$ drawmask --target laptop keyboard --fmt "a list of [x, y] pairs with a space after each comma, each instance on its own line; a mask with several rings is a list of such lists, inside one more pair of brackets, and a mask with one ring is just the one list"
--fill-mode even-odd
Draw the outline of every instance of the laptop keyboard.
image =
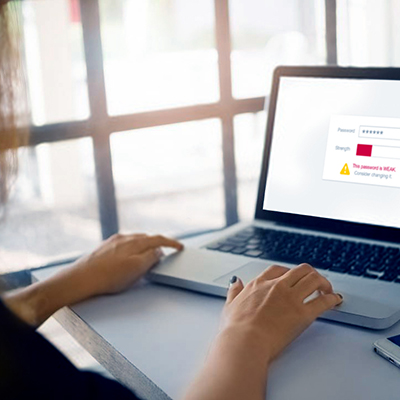
[[346, 274], [391, 282], [400, 283], [400, 248], [347, 241], [319, 236], [302, 234], [284, 231], [280, 231], [255, 227], [250, 227], [238, 232], [234, 235], [210, 244], [206, 246], [207, 249], [262, 259], [266, 259], [293, 264], [308, 263], [316, 268]]

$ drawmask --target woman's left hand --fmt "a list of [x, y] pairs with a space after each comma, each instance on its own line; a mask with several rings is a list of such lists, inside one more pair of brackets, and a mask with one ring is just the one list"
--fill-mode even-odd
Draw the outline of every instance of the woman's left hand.
[[82, 275], [81, 283], [87, 285], [87, 292], [90, 296], [95, 295], [116, 293], [126, 289], [146, 274], [160, 259], [162, 255], [161, 247], [168, 247], [173, 248], [179, 251], [183, 249], [183, 245], [177, 241], [160, 235], [154, 236], [150, 236], [143, 234], [132, 234], [128, 235], [116, 234], [107, 240], [97, 249], [92, 253], [76, 261], [72, 269], [78, 274]]
[[118, 234], [111, 237], [100, 245], [94, 252], [77, 260], [73, 265], [64, 268], [49, 278], [22, 289], [5, 293], [2, 298], [6, 305], [21, 319], [34, 327], [38, 326], [59, 309], [97, 295], [116, 293], [124, 290], [144, 276], [159, 260], [162, 255], [161, 247], [167, 247], [174, 248], [179, 251], [183, 249], [183, 245], [175, 240], [160, 236], [149, 236], [142, 234], [123, 235]]

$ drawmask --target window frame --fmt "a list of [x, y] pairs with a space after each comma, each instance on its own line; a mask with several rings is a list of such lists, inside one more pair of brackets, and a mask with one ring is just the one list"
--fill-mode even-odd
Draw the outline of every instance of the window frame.
[[[234, 116], [245, 113], [254, 113], [264, 110], [264, 106], [269, 100], [269, 96], [240, 99], [234, 99], [232, 92], [231, 56], [231, 41], [229, 11], [229, 0], [214, 0], [216, 43], [218, 55], [218, 64], [220, 100], [214, 103], [135, 113], [117, 116], [108, 116], [107, 108], [100, 21], [99, 0], [80, 0], [81, 17], [84, 49], [87, 73], [87, 80], [90, 115], [88, 120], [66, 122], [41, 126], [32, 126], [29, 145], [34, 146], [39, 144], [88, 137], [92, 137], [100, 221], [103, 240], [119, 231], [118, 211], [112, 167], [110, 136], [116, 132], [214, 118], [220, 119], [222, 123], [222, 145], [225, 211], [226, 227], [238, 222], [237, 180], [234, 147]], [[325, 0], [325, 25], [327, 65], [337, 65], [336, 0]]]

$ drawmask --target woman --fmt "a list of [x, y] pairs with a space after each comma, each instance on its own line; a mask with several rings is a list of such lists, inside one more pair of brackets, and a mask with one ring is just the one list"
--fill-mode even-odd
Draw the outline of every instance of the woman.
[[[118, 383], [92, 373], [79, 371], [49, 343], [34, 330], [61, 307], [73, 304], [93, 296], [120, 292], [139, 280], [162, 256], [161, 247], [170, 247], [182, 252], [183, 247], [179, 242], [160, 236], [141, 235], [116, 235], [105, 241], [95, 252], [78, 260], [69, 268], [46, 280], [20, 290], [5, 293], [0, 302], [0, 397], [6, 399], [36, 397], [44, 399], [91, 399], [136, 399], [135, 395]], [[330, 283], [309, 265], [303, 264], [291, 270], [281, 266], [272, 266], [245, 287], [239, 278], [233, 276], [230, 282], [220, 330], [209, 352], [205, 364], [185, 396], [185, 400], [238, 399], [260, 400], [264, 399], [269, 366], [288, 344], [309, 326], [320, 314], [341, 303], [341, 297], [333, 292]], [[0, 0], [0, 199], [4, 206], [9, 190], [9, 183], [16, 171], [16, 150], [21, 144], [16, 126], [21, 117], [22, 105], [14, 99], [20, 98], [22, 81], [19, 75], [18, 44], [15, 36], [15, 29], [11, 32], [8, 25], [10, 20], [5, 0]], [[319, 290], [319, 296], [304, 304], [304, 299]]]

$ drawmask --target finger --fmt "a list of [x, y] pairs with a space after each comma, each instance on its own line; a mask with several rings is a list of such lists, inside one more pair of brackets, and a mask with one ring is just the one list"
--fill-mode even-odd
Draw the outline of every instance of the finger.
[[293, 286], [299, 281], [307, 275], [316, 270], [308, 264], [303, 263], [296, 267], [291, 269], [286, 275], [283, 279], [292, 287]]
[[298, 281], [293, 287], [298, 293], [301, 298], [304, 299], [311, 295], [313, 293], [318, 290], [326, 294], [334, 292], [331, 283], [324, 277], [314, 270], [314, 271], [310, 273]]
[[183, 244], [173, 239], [167, 238], [160, 235], [154, 236], [149, 236], [145, 238], [137, 240], [137, 244], [139, 252], [144, 252], [151, 249], [162, 247], [169, 247], [174, 248], [178, 250], [183, 250]]
[[321, 315], [324, 312], [329, 310], [338, 305], [342, 303], [343, 299], [342, 296], [336, 293], [330, 293], [326, 294], [321, 294], [316, 298], [310, 301], [305, 305], [309, 310], [311, 314], [314, 319]]
[[289, 268], [278, 265], [272, 265], [267, 268], [267, 269], [257, 276], [256, 280], [272, 280], [280, 277], [286, 273], [290, 270]]
[[160, 251], [157, 247], [156, 249], [152, 249], [148, 250], [142, 254], [140, 256], [141, 261], [140, 265], [142, 269], [146, 271], [148, 270], [156, 264], [160, 259], [161, 258]]
[[244, 287], [243, 283], [240, 278], [235, 277], [237, 276], [232, 276], [232, 277], [229, 282], [229, 286], [227, 296], [226, 303], [228, 304], [232, 302], [243, 289]]

